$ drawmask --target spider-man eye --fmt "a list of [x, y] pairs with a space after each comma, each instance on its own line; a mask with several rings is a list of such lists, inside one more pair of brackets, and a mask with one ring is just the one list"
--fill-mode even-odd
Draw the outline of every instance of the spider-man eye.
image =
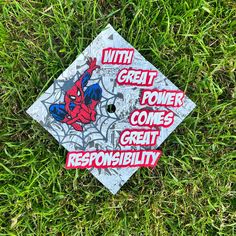
[[78, 89], [77, 95], [80, 96], [81, 94], [81, 93]]
[[75, 100], [77, 98], [74, 96], [69, 96], [71, 100]]

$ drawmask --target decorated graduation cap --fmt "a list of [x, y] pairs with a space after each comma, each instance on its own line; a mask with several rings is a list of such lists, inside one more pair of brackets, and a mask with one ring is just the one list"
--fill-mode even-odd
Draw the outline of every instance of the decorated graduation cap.
[[87, 169], [105, 186], [114, 194], [118, 191], [125, 182], [141, 167], [155, 167], [162, 153], [157, 148], [194, 108], [195, 104], [154, 66], [149, 62], [114, 30], [109, 24], [76, 59], [54, 82], [42, 96], [28, 109], [27, 113], [37, 121], [64, 147], [68, 150], [65, 168], [70, 169], [80, 168]]

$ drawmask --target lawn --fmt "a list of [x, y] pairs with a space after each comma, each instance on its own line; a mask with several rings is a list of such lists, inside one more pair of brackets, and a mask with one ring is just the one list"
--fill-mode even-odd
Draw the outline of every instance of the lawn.
[[[236, 118], [236, 84], [235, 79], [236, 57], [236, 4], [234, 0], [214, 0], [210, 1], [198, 0], [131, 0], [107, 1], [77, 0], [7, 1], [1, 0], [0, 20], [1, 122], [0, 205], [0, 235], [183, 235], [236, 235], [236, 161], [235, 140]], [[136, 172], [117, 194], [113, 195], [94, 178], [88, 171], [64, 169], [66, 151], [37, 123], [26, 114], [26, 110], [52, 83], [60, 74], [109, 22], [118, 32], [192, 99], [198, 105], [195, 109], [159, 148], [164, 152], [155, 170], [143, 168]]]

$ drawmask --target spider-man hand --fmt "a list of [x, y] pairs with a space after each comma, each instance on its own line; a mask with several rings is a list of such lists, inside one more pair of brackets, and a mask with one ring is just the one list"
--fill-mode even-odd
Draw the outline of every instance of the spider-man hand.
[[92, 73], [95, 69], [100, 68], [100, 66], [96, 64], [96, 60], [97, 62], [96, 58], [92, 59], [94, 58], [89, 58], [87, 64], [89, 65], [89, 69], [86, 71], [91, 74], [92, 74]]

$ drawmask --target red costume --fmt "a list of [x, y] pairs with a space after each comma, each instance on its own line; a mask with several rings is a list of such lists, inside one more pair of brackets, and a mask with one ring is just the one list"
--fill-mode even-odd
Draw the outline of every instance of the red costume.
[[89, 86], [84, 92], [84, 88], [87, 84], [92, 74], [95, 69], [100, 68], [96, 63], [96, 59], [91, 59], [90, 57], [89, 63], [89, 67], [87, 71], [76, 81], [72, 88], [67, 91], [64, 98], [64, 104], [52, 104], [49, 109], [49, 110], [52, 115], [56, 120], [66, 124], [71, 125], [74, 129], [78, 131], [82, 131], [83, 129], [80, 123], [87, 124], [91, 122], [96, 120], [96, 111], [95, 109], [100, 100], [102, 95], [102, 91], [98, 83]]

